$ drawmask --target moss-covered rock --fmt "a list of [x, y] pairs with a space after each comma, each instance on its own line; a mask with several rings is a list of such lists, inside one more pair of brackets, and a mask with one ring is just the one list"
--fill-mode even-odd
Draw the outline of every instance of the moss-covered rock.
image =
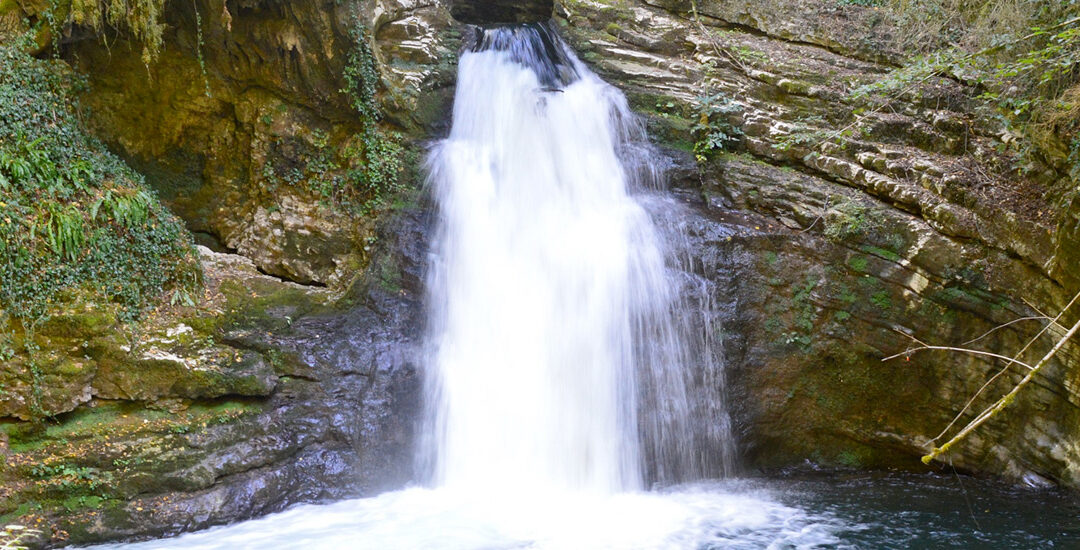
[[[415, 235], [424, 228], [416, 218], [380, 236], [378, 264], [410, 265], [392, 293], [374, 281], [362, 283], [345, 295], [285, 281], [260, 273], [250, 259], [200, 248], [207, 290], [198, 305], [161, 308], [135, 327], [137, 333], [87, 331], [77, 311], [69, 323], [56, 322], [52, 337], [39, 336], [42, 348], [58, 356], [42, 374], [50, 384], [41, 402], [53, 408], [53, 417], [21, 421], [7, 411], [0, 415], [0, 521], [42, 527], [50, 545], [167, 535], [274, 511], [293, 503], [352, 496], [407, 481], [411, 467], [408, 455], [416, 410], [415, 368], [411, 365], [419, 305], [419, 269], [423, 256], [422, 246], [395, 260], [382, 259], [391, 250], [408, 250], [394, 235]], [[67, 399], [60, 405], [49, 400], [53, 395]], [[367, 303], [378, 299], [378, 312]]]

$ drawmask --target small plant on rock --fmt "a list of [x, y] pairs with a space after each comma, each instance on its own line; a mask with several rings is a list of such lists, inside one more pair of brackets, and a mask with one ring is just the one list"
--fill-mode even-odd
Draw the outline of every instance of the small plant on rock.
[[722, 93], [708, 95], [697, 97], [697, 120], [692, 129], [696, 139], [693, 150], [697, 161], [704, 164], [714, 153], [726, 150], [739, 141], [744, 134], [742, 130], [731, 122], [731, 117], [739, 115], [744, 108], [729, 97]]

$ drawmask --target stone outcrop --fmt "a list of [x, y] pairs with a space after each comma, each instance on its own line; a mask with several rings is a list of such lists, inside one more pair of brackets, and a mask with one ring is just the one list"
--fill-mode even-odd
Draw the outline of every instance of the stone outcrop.
[[[377, 92], [384, 132], [403, 131], [405, 144], [426, 138], [446, 123], [456, 51], [457, 28], [445, 7], [433, 2], [167, 2], [164, 46], [154, 63], [143, 65], [136, 45], [122, 35], [104, 40], [73, 28], [60, 51], [66, 60], [89, 77], [83, 98], [93, 130], [138, 170], [209, 248], [201, 250], [207, 292], [193, 304], [162, 304], [137, 325], [118, 324], [114, 307], [91, 294], [73, 297], [34, 336], [40, 350], [32, 366], [18, 352], [0, 367], [0, 519], [44, 529], [47, 546], [170, 535], [268, 513], [293, 504], [368, 495], [400, 486], [413, 478], [413, 431], [419, 409], [415, 351], [422, 324], [420, 301], [428, 222], [414, 189], [398, 194], [374, 212], [344, 210], [319, 192], [317, 176], [336, 177], [347, 162], [366, 122], [354, 109], [341, 73], [356, 50], [355, 35], [368, 42], [381, 79]], [[14, 7], [39, 18], [45, 3], [14, 3]], [[7, 26], [12, 5], [4, 4], [0, 19]], [[415, 166], [406, 165], [402, 177], [415, 178]]]
[[547, 21], [552, 15], [554, 4], [553, 0], [531, 0], [527, 1], [513, 0], [452, 0], [450, 3], [452, 16], [458, 21], [469, 24], [478, 25], [486, 25], [514, 23], [531, 23]]
[[89, 76], [89, 87], [82, 100], [95, 115], [89, 120], [95, 131], [142, 172], [168, 205], [209, 245], [250, 257], [263, 272], [305, 284], [341, 286], [364, 264], [373, 228], [369, 218], [356, 216], [322, 189], [357, 163], [352, 157], [365, 146], [359, 139], [364, 122], [353, 108], [343, 75], [358, 40], [368, 41], [382, 76], [381, 97], [387, 132], [398, 131], [418, 139], [443, 122], [457, 48], [450, 42], [457, 32], [446, 9], [433, 2], [386, 0], [369, 5], [357, 3], [200, 0], [194, 3], [167, 2], [164, 18], [168, 30], [158, 59], [146, 66], [138, 54], [142, 46], [125, 40], [104, 41], [91, 37], [69, 43], [64, 50], [72, 65]]
[[[171, 307], [141, 324], [137, 344], [120, 343], [117, 327], [96, 335], [93, 324], [76, 314], [56, 317], [43, 348], [57, 355], [70, 350], [57, 369], [45, 368], [42, 402], [56, 416], [44, 422], [3, 422], [3, 463], [0, 467], [0, 517], [43, 529], [50, 545], [166, 536], [281, 510], [291, 504], [368, 495], [400, 486], [413, 478], [412, 445], [419, 404], [416, 352], [419, 339], [426, 216], [416, 210], [383, 223], [371, 271], [343, 296], [263, 275], [244, 257], [201, 250], [207, 282], [206, 297], [198, 307]], [[21, 403], [4, 401], [4, 416], [21, 416]]]

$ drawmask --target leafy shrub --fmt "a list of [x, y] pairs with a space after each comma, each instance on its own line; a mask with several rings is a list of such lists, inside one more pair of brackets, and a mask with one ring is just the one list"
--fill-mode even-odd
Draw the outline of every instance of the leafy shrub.
[[723, 151], [730, 146], [738, 142], [744, 134], [742, 130], [730, 122], [730, 117], [743, 112], [743, 107], [722, 93], [708, 95], [704, 95], [697, 98], [697, 120], [692, 129], [696, 139], [693, 151], [698, 162], [704, 162], [714, 153]]
[[344, 195], [353, 194], [358, 200], [355, 205], [365, 213], [384, 205], [389, 197], [401, 190], [401, 173], [403, 168], [404, 152], [400, 136], [383, 130], [379, 125], [382, 115], [379, 109], [376, 94], [380, 76], [370, 46], [367, 28], [357, 20], [350, 32], [353, 43], [343, 75], [347, 86], [341, 91], [348, 95], [354, 108], [361, 118], [362, 128], [360, 136], [361, 147], [348, 150], [346, 154], [350, 161], [350, 167], [342, 180], [330, 186], [332, 191]]
[[1014, 148], [1020, 154], [1018, 168], [1034, 165], [1031, 161], [1040, 160], [1058, 169], [1071, 183], [1071, 189], [1058, 189], [1059, 198], [1069, 198], [1080, 186], [1080, 30], [1080, 1], [986, 0], [979, 2], [961, 2], [957, 0], [894, 0], [891, 5], [901, 18], [914, 16], [920, 6], [933, 8], [918, 17], [933, 18], [933, 13], [942, 12], [931, 32], [934, 38], [923, 42], [929, 44], [947, 43], [951, 44], [916, 57], [909, 63], [875, 83], [854, 90], [850, 98], [855, 101], [873, 97], [899, 97], [936, 77], [949, 77], [971, 85], [992, 108], [1010, 136], [1021, 137], [1002, 142], [1002, 148]]
[[135, 320], [144, 309], [170, 294], [181, 293], [190, 300], [201, 281], [200, 267], [190, 239], [177, 218], [170, 214], [144, 185], [143, 178], [83, 131], [72, 105], [72, 88], [83, 85], [77, 78], [60, 70], [60, 64], [33, 59], [17, 45], [0, 45], [0, 255], [0, 309], [31, 331], [73, 292], [90, 291], [120, 305], [122, 320]]
[[[377, 95], [380, 78], [370, 45], [368, 31], [362, 23], [356, 22], [350, 33], [353, 42], [343, 73], [346, 86], [339, 91], [348, 98], [360, 121], [360, 132], [339, 149], [330, 146], [331, 139], [324, 131], [314, 130], [306, 140], [292, 138], [278, 139], [273, 145], [289, 149], [291, 158], [283, 159], [284, 155], [272, 155], [262, 169], [264, 182], [271, 195], [279, 185], [303, 188], [313, 193], [338, 210], [358, 216], [365, 216], [387, 206], [393, 197], [404, 189], [402, 174], [406, 164], [407, 154], [401, 136], [380, 126], [381, 116]], [[273, 121], [266, 115], [265, 124]]]
[[1070, 14], [1075, 15], [1080, 4], [1072, 0], [883, 0], [879, 3], [892, 14], [894, 22], [901, 30], [897, 34], [905, 46], [924, 52], [939, 50], [950, 45], [956, 46], [965, 51], [973, 51], [997, 44], [1024, 33], [1033, 27], [1047, 26], [1062, 20]]

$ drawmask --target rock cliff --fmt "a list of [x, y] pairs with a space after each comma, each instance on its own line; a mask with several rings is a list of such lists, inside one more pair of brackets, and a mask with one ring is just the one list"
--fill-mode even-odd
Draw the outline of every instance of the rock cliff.
[[[917, 458], [977, 391], [1005, 366], [1001, 361], [949, 352], [921, 353], [881, 362], [921, 341], [951, 347], [971, 341], [981, 350], [1011, 356], [1039, 331], [1046, 320], [1027, 319], [990, 332], [1003, 323], [1059, 312], [1080, 287], [1072, 264], [1077, 248], [1074, 213], [1048, 199], [1066, 182], [1049, 170], [1017, 177], [1001, 147], [1005, 130], [981, 109], [977, 90], [946, 78], [928, 79], [905, 91], [901, 101], [884, 105], [852, 93], [857, 87], [881, 80], [898, 57], [890, 27], [875, 10], [824, 2], [562, 2], [556, 7], [556, 19], [584, 58], [609, 80], [625, 90], [677, 166], [672, 185], [685, 193], [701, 217], [689, 229], [704, 274], [718, 281], [734, 415], [742, 431], [742, 450], [749, 468], [793, 466], [804, 460], [833, 466], [922, 468]], [[944, 458], [957, 468], [1032, 482], [1078, 483], [1076, 383], [1080, 348], [1071, 343], [1015, 404]], [[1009, 389], [1024, 373], [1015, 367], [992, 382], [961, 418], [966, 420]], [[701, 125], [733, 135], [722, 154], [705, 155], [699, 167], [690, 156], [700, 148]], [[1044, 337], [1028, 356], [1041, 356], [1053, 342]]]

